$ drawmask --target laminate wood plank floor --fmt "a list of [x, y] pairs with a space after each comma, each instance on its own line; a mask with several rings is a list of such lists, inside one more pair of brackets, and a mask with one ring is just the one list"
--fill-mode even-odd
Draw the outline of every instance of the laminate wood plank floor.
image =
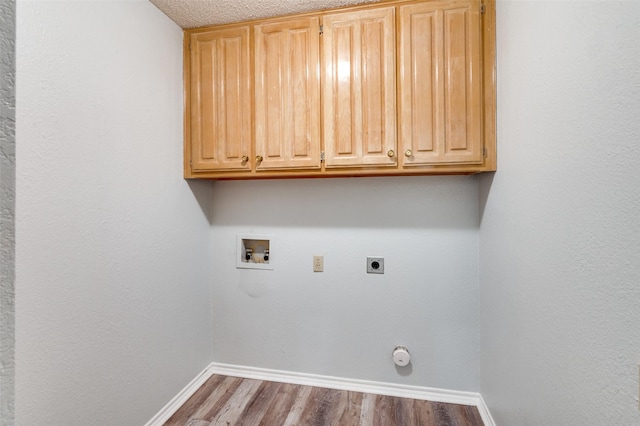
[[484, 426], [476, 407], [378, 395], [365, 393], [240, 378], [213, 374], [183, 405], [164, 425], [169, 426], [252, 426], [256, 425], [273, 426]]

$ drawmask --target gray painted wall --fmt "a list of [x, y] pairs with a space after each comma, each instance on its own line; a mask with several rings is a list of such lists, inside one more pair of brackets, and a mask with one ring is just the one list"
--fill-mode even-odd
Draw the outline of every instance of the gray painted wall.
[[[215, 182], [213, 189], [213, 255], [211, 260], [216, 272], [214, 283], [214, 361], [282, 370], [467, 391], [479, 391], [478, 236], [478, 183], [474, 176], [450, 177], [412, 177], [233, 182]], [[275, 235], [277, 246], [270, 254], [276, 263], [275, 271], [236, 270], [236, 233], [255, 232]], [[411, 368], [397, 369], [391, 359], [392, 349], [399, 344], [407, 345], [412, 356]], [[366, 273], [366, 256], [385, 257], [385, 275], [371, 275]], [[324, 255], [324, 273], [312, 272], [313, 255]]]
[[14, 302], [15, 264], [15, 0], [0, 0], [0, 196], [0, 390], [0, 425], [13, 425], [14, 413], [14, 385], [15, 363], [14, 358], [15, 342], [14, 338], [15, 318]]
[[640, 2], [622, 1], [561, 2], [499, 1], [497, 5], [498, 53], [498, 122], [499, 172], [481, 179], [481, 196], [480, 267], [482, 333], [481, 338], [481, 391], [499, 425], [623, 425], [640, 424], [638, 405], [638, 364], [640, 353], [640, 155]]
[[[638, 424], [637, 365], [640, 354], [640, 268], [634, 254], [640, 252], [638, 117], [640, 113], [640, 10], [637, 2], [498, 2], [498, 105], [499, 171], [492, 177], [462, 177], [199, 183], [188, 186], [181, 178], [181, 32], [148, 2], [24, 2], [18, 4], [18, 127], [16, 295], [16, 417], [18, 424], [123, 424], [143, 424], [211, 360], [252, 366], [463, 390], [481, 390], [499, 424]], [[235, 236], [238, 231], [275, 233], [282, 258], [275, 272], [244, 271], [235, 269]], [[412, 348], [412, 369], [396, 370], [389, 357], [391, 347], [399, 342]], [[376, 277], [363, 274], [365, 255], [384, 255], [387, 273]], [[311, 273], [311, 256], [325, 255], [325, 273]]]
[[149, 2], [19, 1], [17, 15], [17, 144], [16, 287], [16, 425], [139, 425], [145, 423], [212, 361], [210, 239], [208, 215], [211, 188], [207, 185], [188, 185], [182, 178], [182, 31]]

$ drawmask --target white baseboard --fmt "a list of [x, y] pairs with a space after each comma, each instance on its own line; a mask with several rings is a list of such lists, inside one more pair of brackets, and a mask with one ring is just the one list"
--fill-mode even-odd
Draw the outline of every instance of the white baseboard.
[[352, 379], [267, 369], [218, 363], [212, 363], [145, 425], [148, 426], [161, 426], [211, 375], [216, 374], [253, 379], [312, 386], [399, 397], [473, 406], [477, 407], [485, 426], [496, 426], [482, 397], [479, 393], [458, 391], [399, 384]]
[[489, 409], [480, 393], [478, 395], [479, 400], [478, 403], [477, 408], [480, 414], [482, 419], [485, 426], [496, 426], [495, 422], [490, 413]]
[[214, 373], [210, 365], [200, 373], [184, 388], [173, 398], [153, 417], [147, 422], [145, 426], [162, 426], [186, 401], [211, 377]]

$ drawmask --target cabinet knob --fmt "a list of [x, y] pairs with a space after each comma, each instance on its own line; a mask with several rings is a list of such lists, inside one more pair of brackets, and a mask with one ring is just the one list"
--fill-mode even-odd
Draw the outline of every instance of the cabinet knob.
[[263, 157], [261, 155], [257, 155], [259, 156], [256, 156], [256, 163], [259, 163], [263, 161]]
[[405, 156], [407, 157], [411, 157], [413, 155], [411, 150], [406, 150], [405, 152]]
[[396, 155], [395, 154], [394, 150], [389, 150], [387, 154], [388, 156], [388, 157], [392, 158]]
[[243, 155], [241, 159], [242, 163], [245, 163], [249, 161], [249, 157], [245, 155], [244, 157]]

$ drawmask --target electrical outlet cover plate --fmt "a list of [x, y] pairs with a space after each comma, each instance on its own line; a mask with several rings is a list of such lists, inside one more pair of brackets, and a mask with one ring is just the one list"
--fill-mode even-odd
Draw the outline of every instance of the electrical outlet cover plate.
[[323, 272], [323, 256], [313, 256], [313, 271], [316, 272]]
[[382, 257], [367, 257], [367, 273], [378, 274], [384, 274], [384, 258]]

